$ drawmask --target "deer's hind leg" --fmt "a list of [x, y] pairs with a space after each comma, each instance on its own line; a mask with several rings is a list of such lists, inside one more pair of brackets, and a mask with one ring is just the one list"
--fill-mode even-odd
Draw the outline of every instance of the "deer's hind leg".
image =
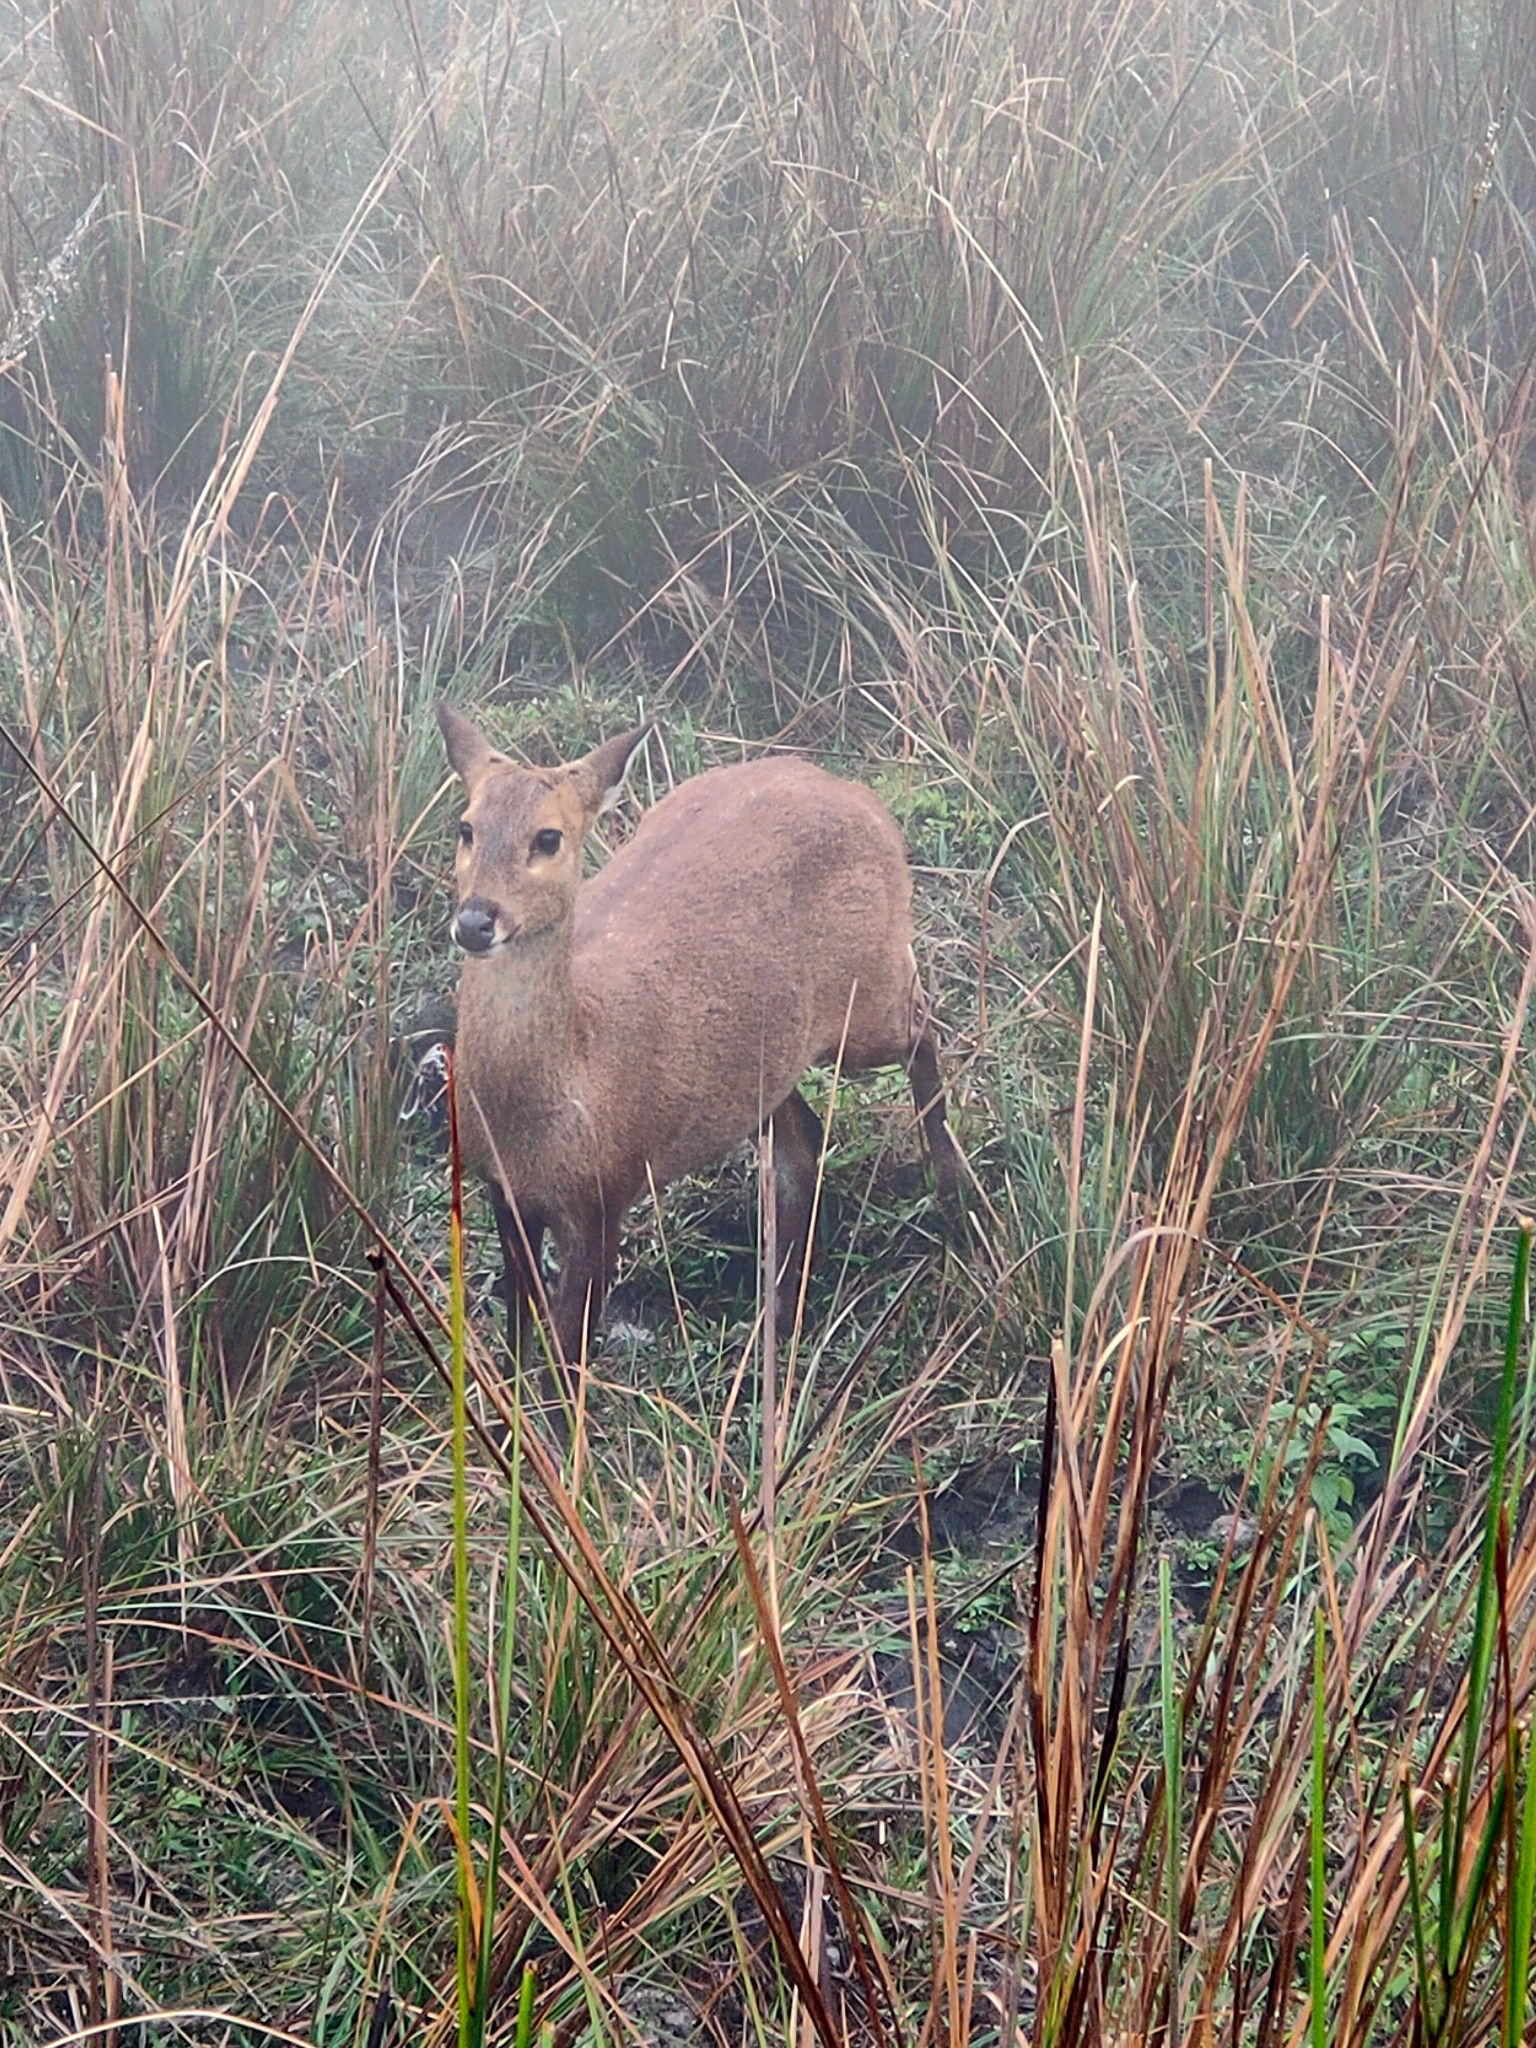
[[930, 1025], [924, 1022], [905, 1060], [914, 1102], [924, 1133], [934, 1173], [939, 1203], [950, 1223], [958, 1228], [964, 1220], [960, 1196], [960, 1155], [948, 1124], [944, 1090], [939, 1066], [936, 1039]]
[[797, 1088], [773, 1111], [769, 1121], [772, 1137], [777, 1275], [777, 1319], [780, 1332], [786, 1334], [794, 1327], [809, 1251], [823, 1136], [821, 1122]]
[[911, 946], [906, 947], [900, 978], [878, 990], [867, 1012], [855, 1017], [847, 1048], [847, 1069], [857, 1071], [898, 1064], [905, 1070], [932, 1167], [939, 1204], [952, 1234], [964, 1234], [965, 1219], [960, 1190], [962, 1157], [949, 1127], [936, 1037]]

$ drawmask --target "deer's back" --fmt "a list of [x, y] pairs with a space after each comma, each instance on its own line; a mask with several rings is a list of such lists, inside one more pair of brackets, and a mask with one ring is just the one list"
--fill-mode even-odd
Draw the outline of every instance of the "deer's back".
[[794, 1086], [807, 1064], [838, 1056], [852, 1069], [905, 1057], [913, 996], [909, 878], [900, 830], [874, 792], [798, 760], [774, 758], [715, 770], [685, 782], [646, 815], [631, 840], [577, 895], [574, 982], [613, 1121], [631, 1126], [633, 1144], [662, 1178], [706, 1164], [747, 1134]]

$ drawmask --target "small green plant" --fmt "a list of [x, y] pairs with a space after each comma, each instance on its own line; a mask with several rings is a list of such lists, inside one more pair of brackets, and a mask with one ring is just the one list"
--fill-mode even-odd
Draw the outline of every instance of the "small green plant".
[[1261, 1454], [1257, 1470], [1259, 1486], [1265, 1490], [1277, 1485], [1288, 1491], [1291, 1483], [1306, 1475], [1310, 1498], [1336, 1541], [1346, 1538], [1354, 1524], [1357, 1490], [1363, 1480], [1379, 1472], [1401, 1402], [1400, 1382], [1374, 1383], [1362, 1378], [1357, 1368], [1340, 1364], [1326, 1367], [1311, 1379], [1307, 1394], [1298, 1400], [1281, 1396], [1269, 1411], [1281, 1447], [1275, 1459]]

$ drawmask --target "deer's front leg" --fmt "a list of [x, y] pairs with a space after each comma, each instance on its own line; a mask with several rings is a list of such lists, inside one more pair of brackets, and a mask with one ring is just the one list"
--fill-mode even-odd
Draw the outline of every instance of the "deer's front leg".
[[534, 1323], [535, 1314], [546, 1311], [540, 1263], [541, 1250], [547, 1227], [543, 1217], [520, 1210], [494, 1182], [491, 1191], [504, 1268], [499, 1289], [506, 1307], [508, 1348], [515, 1362], [530, 1370], [542, 1363], [542, 1348]]
[[619, 1217], [594, 1208], [556, 1231], [561, 1270], [552, 1307], [552, 1318], [564, 1369], [570, 1373], [590, 1354], [601, 1312], [616, 1272]]

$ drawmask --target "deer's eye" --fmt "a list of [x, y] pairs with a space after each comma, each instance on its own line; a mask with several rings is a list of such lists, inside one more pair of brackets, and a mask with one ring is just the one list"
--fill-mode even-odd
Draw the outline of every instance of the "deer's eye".
[[562, 835], [559, 830], [552, 828], [545, 828], [534, 835], [531, 849], [533, 853], [542, 857], [551, 857], [559, 852], [562, 844]]
[[472, 846], [474, 837], [473, 827], [466, 818], [459, 823], [458, 834], [459, 843], [466, 848]]

